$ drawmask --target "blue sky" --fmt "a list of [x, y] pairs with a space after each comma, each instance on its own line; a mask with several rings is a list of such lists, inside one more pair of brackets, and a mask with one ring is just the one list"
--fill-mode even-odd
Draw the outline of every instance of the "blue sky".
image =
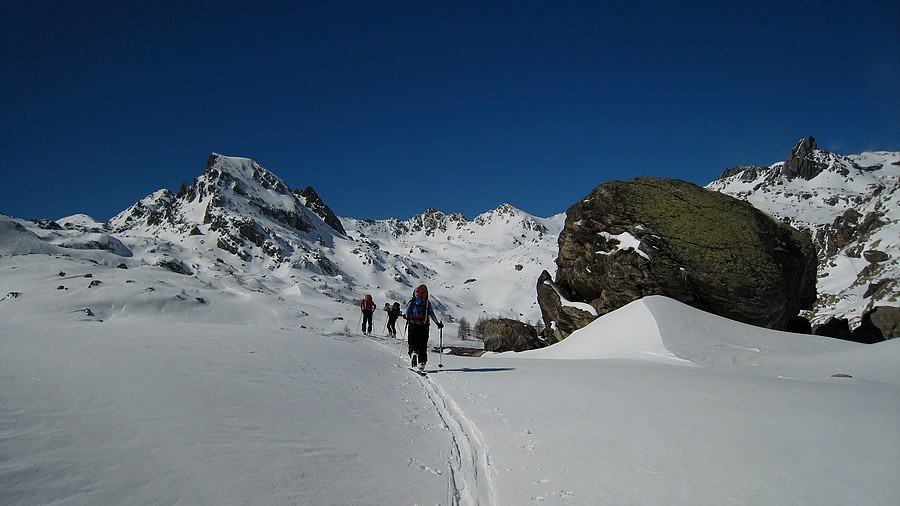
[[11, 1], [0, 4], [0, 161], [4, 182], [0, 187], [0, 213], [23, 218], [58, 218], [81, 212], [103, 221], [159, 188], [176, 189], [202, 173], [210, 152], [253, 158], [297, 189], [311, 184], [338, 215], [359, 218], [407, 218], [430, 207], [472, 217], [506, 202], [544, 218], [562, 211], [604, 181], [645, 176], [674, 177], [703, 185], [737, 164], [770, 164], [784, 159], [798, 138], [815, 135], [820, 147], [845, 154], [900, 148], [900, 4], [895, 1], [811, 2], [394, 1], [345, 2], [339, 1]]

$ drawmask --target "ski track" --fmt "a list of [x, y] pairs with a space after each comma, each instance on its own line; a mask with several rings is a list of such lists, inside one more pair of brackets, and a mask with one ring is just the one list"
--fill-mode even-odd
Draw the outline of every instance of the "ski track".
[[[451, 437], [451, 451], [448, 463], [449, 470], [448, 497], [449, 504], [456, 506], [490, 506], [498, 504], [495, 486], [493, 482], [493, 468], [490, 457], [483, 442], [483, 435], [474, 422], [467, 416], [450, 395], [445, 392], [432, 378], [410, 371], [420, 383], [429, 399], [435, 407], [437, 413]], [[381, 339], [370, 337], [370, 340], [391, 351], [397, 350]], [[407, 368], [410, 364], [404, 360], [402, 366]]]
[[492, 478], [492, 467], [488, 453], [483, 442], [483, 437], [479, 429], [463, 412], [452, 398], [430, 378], [416, 375], [429, 398], [436, 408], [439, 415], [452, 438], [449, 484], [451, 495], [450, 500], [452, 505], [469, 505], [476, 506], [497, 504], [496, 493]]

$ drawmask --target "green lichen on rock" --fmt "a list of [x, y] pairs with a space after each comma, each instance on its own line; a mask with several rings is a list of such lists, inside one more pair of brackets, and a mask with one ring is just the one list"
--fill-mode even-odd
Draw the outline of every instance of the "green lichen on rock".
[[646, 295], [664, 295], [737, 320], [769, 327], [784, 328], [799, 310], [810, 307], [815, 298], [815, 252], [808, 237], [766, 215], [746, 202], [680, 180], [653, 178], [641, 178], [629, 181], [613, 181], [602, 184], [568, 210], [566, 225], [560, 236], [557, 282], [604, 314]]
[[698, 272], [731, 270], [735, 274], [744, 277], [770, 278], [781, 274], [770, 253], [775, 247], [763, 224], [760, 211], [745, 202], [681, 181], [669, 179], [643, 178], [621, 186], [617, 189], [628, 204], [635, 222], [644, 224], [649, 233], [666, 238], [675, 257]]

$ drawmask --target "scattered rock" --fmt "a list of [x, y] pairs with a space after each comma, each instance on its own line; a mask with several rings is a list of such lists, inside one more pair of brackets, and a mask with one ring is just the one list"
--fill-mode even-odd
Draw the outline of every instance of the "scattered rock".
[[485, 328], [484, 350], [496, 352], [515, 351], [524, 351], [543, 347], [547, 344], [539, 340], [536, 329], [532, 326], [515, 320], [502, 318], [486, 321]]

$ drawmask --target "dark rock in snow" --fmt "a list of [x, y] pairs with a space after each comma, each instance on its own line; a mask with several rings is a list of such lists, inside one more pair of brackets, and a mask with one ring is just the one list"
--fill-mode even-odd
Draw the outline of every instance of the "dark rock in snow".
[[817, 326], [813, 329], [813, 333], [819, 336], [835, 338], [845, 340], [852, 340], [852, 336], [848, 320], [844, 318], [831, 317], [823, 324]]
[[825, 169], [825, 165], [818, 162], [814, 157], [817, 147], [815, 139], [810, 136], [799, 140], [784, 163], [783, 170], [783, 175], [789, 179], [797, 177], [807, 180], [811, 180]]
[[307, 186], [299, 195], [305, 200], [305, 206], [322, 218], [325, 223], [341, 234], [346, 236], [346, 232], [340, 220], [324, 202], [311, 186]]
[[537, 296], [545, 327], [545, 338], [551, 344], [562, 340], [576, 330], [589, 324], [596, 319], [595, 314], [580, 309], [570, 304], [570, 296], [554, 283], [551, 276], [547, 271], [543, 271], [537, 282]]
[[867, 312], [863, 316], [859, 327], [853, 330], [850, 340], [857, 342], [869, 344], [895, 338], [900, 336], [900, 307], [886, 306], [878, 306]]
[[556, 283], [578, 301], [588, 302], [602, 315], [648, 295], [663, 295], [724, 317], [762, 327], [786, 329], [801, 309], [810, 309], [816, 298], [816, 255], [810, 238], [787, 225], [777, 222], [748, 203], [683, 181], [653, 178], [640, 178], [629, 181], [613, 181], [602, 184], [568, 210], [565, 227], [559, 236]]
[[485, 325], [484, 350], [496, 352], [515, 351], [525, 351], [542, 347], [547, 345], [538, 339], [537, 332], [533, 326], [512, 319], [501, 318], [489, 320]]

